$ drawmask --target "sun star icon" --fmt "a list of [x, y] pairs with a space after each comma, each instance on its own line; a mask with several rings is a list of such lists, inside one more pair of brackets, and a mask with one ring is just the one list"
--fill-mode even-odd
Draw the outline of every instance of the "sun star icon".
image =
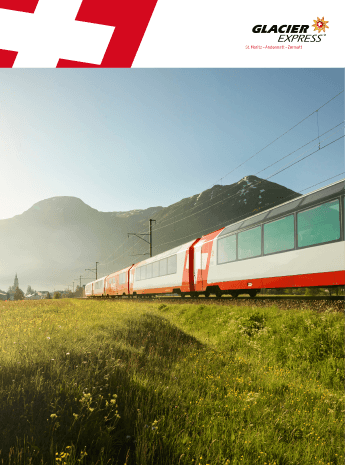
[[323, 16], [321, 20], [318, 16], [317, 20], [313, 20], [314, 24], [313, 23], [314, 29], [314, 31], [318, 31], [319, 34], [321, 31], [326, 32], [325, 29], [325, 28], [329, 28], [327, 25], [327, 23], [330, 21], [325, 21]]

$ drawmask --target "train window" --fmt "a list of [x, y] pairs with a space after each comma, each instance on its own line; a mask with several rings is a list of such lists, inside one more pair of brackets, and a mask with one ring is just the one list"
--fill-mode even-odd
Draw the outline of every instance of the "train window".
[[166, 258], [159, 261], [159, 275], [162, 276], [167, 275], [167, 258]]
[[152, 263], [153, 267], [152, 276], [154, 277], [158, 277], [159, 275], [159, 261]]
[[264, 254], [268, 254], [282, 251], [294, 249], [294, 215], [289, 216], [266, 224], [264, 224]]
[[297, 226], [298, 246], [303, 247], [335, 240], [340, 238], [339, 204], [339, 200], [335, 200], [302, 212], [297, 213]]
[[135, 274], [136, 281], [139, 281], [141, 279], [140, 274], [140, 272], [141, 268], [137, 268]]
[[126, 282], [126, 273], [124, 272], [123, 274], [122, 272], [119, 276], [119, 284], [125, 284]]
[[150, 265], [149, 263], [146, 267], [146, 279], [152, 278], [152, 262]]
[[141, 280], [146, 279], [146, 266], [142, 266], [141, 269]]
[[230, 236], [228, 236], [218, 240], [217, 256], [218, 264], [234, 261], [236, 260], [236, 234]]
[[238, 234], [238, 259], [243, 259], [257, 256], [261, 255], [261, 226], [245, 231]]
[[168, 257], [168, 268], [167, 273], [170, 274], [175, 274], [177, 271], [177, 255], [172, 255], [174, 256]]

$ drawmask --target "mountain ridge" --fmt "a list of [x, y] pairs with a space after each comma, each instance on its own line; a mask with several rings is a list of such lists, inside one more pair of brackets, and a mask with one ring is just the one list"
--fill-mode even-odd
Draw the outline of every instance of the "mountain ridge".
[[[63, 196], [46, 199], [38, 202], [20, 215], [0, 221], [0, 288], [4, 289], [13, 284], [14, 273], [18, 272], [19, 279], [38, 289], [66, 288], [81, 275], [93, 280], [94, 276], [85, 274], [85, 268], [94, 268], [96, 260], [100, 263], [98, 277], [108, 274], [145, 258], [148, 251], [148, 244], [136, 237], [127, 238], [128, 232], [140, 234], [148, 232], [149, 219], [153, 217], [157, 221], [153, 226], [153, 256], [244, 218], [302, 195], [281, 185], [250, 175], [230, 185], [216, 185], [199, 193], [183, 199], [167, 207], [152, 207], [142, 210], [137, 209], [126, 212], [102, 212], [89, 206], [77, 197]], [[81, 280], [84, 285], [88, 280]]]

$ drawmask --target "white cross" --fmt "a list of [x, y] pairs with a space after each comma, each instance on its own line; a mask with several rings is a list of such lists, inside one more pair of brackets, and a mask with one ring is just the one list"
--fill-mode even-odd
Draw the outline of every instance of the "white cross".
[[114, 30], [114, 27], [78, 21], [75, 18], [79, 10], [82, 0], [40, 0], [33, 14], [4, 9], [0, 9], [0, 49], [18, 51], [13, 67], [56, 67], [59, 59], [64, 59], [95, 64], [101, 64], [103, 58]]

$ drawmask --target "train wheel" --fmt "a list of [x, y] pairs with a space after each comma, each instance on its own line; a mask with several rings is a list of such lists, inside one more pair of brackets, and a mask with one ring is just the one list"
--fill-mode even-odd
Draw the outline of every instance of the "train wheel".
[[208, 298], [210, 295], [210, 291], [206, 291], [204, 294], [205, 298]]
[[257, 293], [257, 292], [256, 290], [253, 290], [249, 291], [249, 296], [252, 298], [256, 297]]
[[223, 294], [220, 290], [217, 290], [216, 292], [216, 296], [217, 298], [221, 298]]
[[237, 291], [231, 291], [230, 294], [233, 298], [237, 298], [239, 294], [239, 292]]

